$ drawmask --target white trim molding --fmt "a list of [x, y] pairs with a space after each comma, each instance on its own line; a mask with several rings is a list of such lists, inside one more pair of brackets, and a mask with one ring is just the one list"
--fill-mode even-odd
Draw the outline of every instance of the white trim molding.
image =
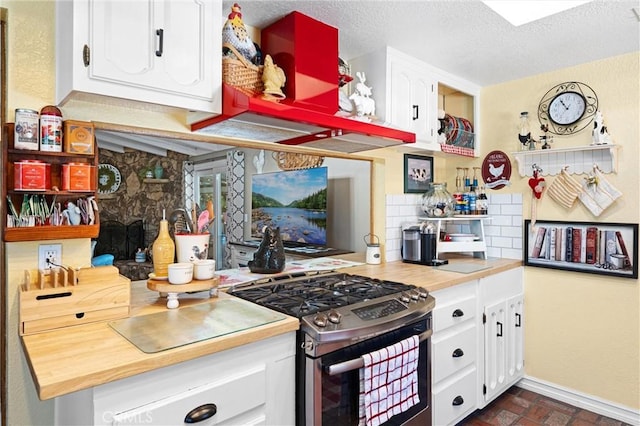
[[523, 389], [535, 392], [540, 394], [604, 416], [610, 417], [634, 426], [640, 426], [640, 410], [630, 408], [586, 394], [529, 376], [526, 376], [515, 385]]

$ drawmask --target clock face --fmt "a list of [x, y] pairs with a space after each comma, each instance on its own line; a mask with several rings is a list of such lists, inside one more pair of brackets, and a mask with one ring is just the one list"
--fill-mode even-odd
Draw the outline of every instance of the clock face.
[[580, 120], [586, 111], [586, 100], [582, 95], [576, 92], [567, 91], [559, 94], [551, 100], [548, 111], [549, 117], [554, 123], [561, 125], [570, 125]]

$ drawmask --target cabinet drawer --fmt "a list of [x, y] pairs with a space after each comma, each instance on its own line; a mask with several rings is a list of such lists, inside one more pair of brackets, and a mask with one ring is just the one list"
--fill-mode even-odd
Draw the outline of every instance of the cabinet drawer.
[[[138, 424], [151, 425], [184, 424], [186, 415], [194, 409], [205, 404], [215, 404], [217, 410], [216, 414], [200, 423], [201, 425], [226, 424], [260, 424], [264, 422], [264, 406], [266, 398], [266, 372], [264, 368], [255, 368], [240, 375], [234, 376], [206, 385], [200, 386], [164, 399], [130, 410], [113, 415], [111, 425], [133, 425]], [[106, 413], [102, 414], [105, 421], [112, 413]]]
[[433, 340], [433, 358], [432, 362], [433, 378], [434, 383], [439, 381], [469, 365], [475, 363], [477, 356], [477, 330], [473, 322], [469, 322], [467, 328], [439, 342], [435, 337]]
[[436, 295], [436, 307], [433, 312], [433, 328], [434, 334], [450, 327], [464, 322], [476, 316], [476, 299], [475, 294], [463, 299], [458, 299], [438, 306], [438, 299]]
[[475, 367], [455, 382], [439, 391], [433, 393], [433, 424], [440, 426], [454, 424], [475, 410], [477, 397], [476, 392], [476, 370]]

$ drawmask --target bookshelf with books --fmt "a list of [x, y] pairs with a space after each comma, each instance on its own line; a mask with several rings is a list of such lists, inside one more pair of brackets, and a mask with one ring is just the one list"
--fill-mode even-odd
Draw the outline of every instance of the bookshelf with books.
[[531, 220], [525, 220], [525, 240], [524, 251], [525, 265], [571, 270], [632, 278], [637, 278], [638, 274], [637, 258], [638, 242], [638, 224], [610, 223], [564, 222], [538, 221], [532, 227]]

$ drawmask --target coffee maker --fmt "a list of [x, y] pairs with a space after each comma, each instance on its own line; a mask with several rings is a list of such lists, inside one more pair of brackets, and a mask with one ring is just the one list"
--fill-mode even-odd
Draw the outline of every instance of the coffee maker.
[[436, 266], [448, 263], [448, 260], [441, 260], [436, 258], [436, 252], [437, 236], [435, 232], [435, 226], [429, 222], [425, 222], [420, 225], [411, 226], [403, 230], [401, 254], [403, 262], [421, 264], [431, 266]]

